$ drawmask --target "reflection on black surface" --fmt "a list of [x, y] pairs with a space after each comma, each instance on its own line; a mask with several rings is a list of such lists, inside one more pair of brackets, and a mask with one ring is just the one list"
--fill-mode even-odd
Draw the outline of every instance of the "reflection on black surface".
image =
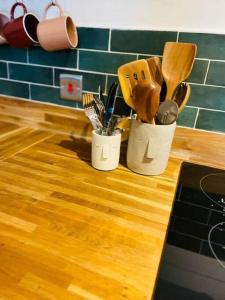
[[166, 245], [160, 270], [154, 300], [225, 300], [225, 171], [209, 167], [187, 163], [183, 163], [180, 174], [175, 200], [174, 207], [171, 216]]
[[220, 206], [222, 209], [225, 208], [225, 174], [221, 173], [211, 173], [213, 174], [208, 174], [201, 179], [200, 182], [200, 186], [201, 190], [206, 197], [211, 201], [216, 204]]
[[168, 281], [159, 279], [158, 284], [156, 291], [154, 300], [213, 300], [210, 296], [187, 289], [174, 284]]

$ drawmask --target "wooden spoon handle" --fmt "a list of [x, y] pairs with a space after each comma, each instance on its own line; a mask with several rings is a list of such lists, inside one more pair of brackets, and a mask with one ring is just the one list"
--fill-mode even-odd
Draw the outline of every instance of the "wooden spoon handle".
[[179, 87], [179, 82], [177, 85], [177, 82], [167, 82], [169, 81], [166, 82], [167, 90], [165, 100], [172, 100], [174, 93], [177, 87], [178, 85]]

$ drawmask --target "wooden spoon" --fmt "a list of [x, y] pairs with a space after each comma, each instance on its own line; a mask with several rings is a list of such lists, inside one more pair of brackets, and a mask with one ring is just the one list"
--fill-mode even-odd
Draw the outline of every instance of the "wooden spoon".
[[160, 98], [160, 87], [157, 83], [150, 80], [144, 80], [146, 81], [138, 82], [136, 85], [133, 90], [133, 98], [135, 109], [137, 113], [139, 118], [143, 121], [149, 123], [154, 123], [154, 118], [157, 112], [159, 106]]
[[159, 57], [152, 57], [147, 59], [146, 59], [149, 68], [150, 74], [153, 80], [159, 84], [161, 87], [163, 82], [162, 70], [161, 61]]
[[191, 86], [189, 84], [185, 83], [181, 83], [177, 88], [173, 96], [173, 98], [172, 100], [176, 102], [178, 106], [179, 110], [179, 113], [183, 110], [188, 101], [190, 97], [191, 91]]
[[132, 95], [134, 87], [136, 86], [137, 82], [140, 82], [144, 80], [150, 80], [151, 76], [149, 70], [147, 61], [144, 59], [141, 60], [133, 61], [123, 65], [118, 69], [118, 75], [121, 88], [124, 99], [128, 106], [129, 106], [133, 109], [135, 109], [135, 105], [133, 99], [133, 95]]
[[193, 65], [196, 54], [197, 48], [196, 44], [187, 43], [167, 42], [164, 48], [162, 64], [162, 73], [167, 86], [166, 100], [171, 100], [176, 87], [190, 75]]

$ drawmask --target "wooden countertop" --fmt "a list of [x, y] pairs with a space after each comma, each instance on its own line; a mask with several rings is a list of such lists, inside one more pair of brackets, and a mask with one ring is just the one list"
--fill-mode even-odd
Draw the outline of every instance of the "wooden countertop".
[[112, 300], [127, 299], [137, 300], [152, 299], [156, 279], [170, 215], [180, 167], [183, 160], [221, 168], [225, 168], [225, 135], [204, 132], [181, 128], [177, 128], [172, 151], [167, 170], [160, 176], [143, 176], [133, 173], [126, 168], [125, 159], [126, 145], [122, 146], [120, 167], [113, 172], [99, 172], [90, 166], [90, 137], [91, 128], [81, 111], [63, 108], [26, 101], [9, 99], [1, 97], [0, 102], [0, 299], [88, 299], [93, 300], [108, 299]]

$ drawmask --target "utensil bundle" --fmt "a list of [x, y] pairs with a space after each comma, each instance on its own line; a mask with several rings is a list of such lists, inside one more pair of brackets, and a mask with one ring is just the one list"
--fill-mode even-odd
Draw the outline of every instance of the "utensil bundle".
[[124, 99], [128, 106], [129, 106], [136, 111], [138, 119], [145, 123], [163, 125], [169, 125], [176, 121], [178, 115], [184, 108], [190, 96], [191, 88], [188, 84], [183, 82], [190, 75], [196, 54], [197, 48], [195, 44], [188, 43], [166, 42], [163, 53], [162, 64], [160, 58], [156, 57], [134, 61], [121, 66], [118, 70], [118, 75]]
[[83, 104], [84, 110], [86, 115], [90, 121], [95, 131], [100, 135], [106, 136], [110, 136], [114, 135], [118, 132], [121, 132], [121, 129], [117, 128], [119, 122], [120, 122], [121, 118], [113, 115], [115, 106], [117, 90], [118, 88], [118, 83], [114, 82], [110, 87], [106, 101], [104, 101], [104, 97], [100, 86], [98, 95], [88, 94], [83, 94]]

